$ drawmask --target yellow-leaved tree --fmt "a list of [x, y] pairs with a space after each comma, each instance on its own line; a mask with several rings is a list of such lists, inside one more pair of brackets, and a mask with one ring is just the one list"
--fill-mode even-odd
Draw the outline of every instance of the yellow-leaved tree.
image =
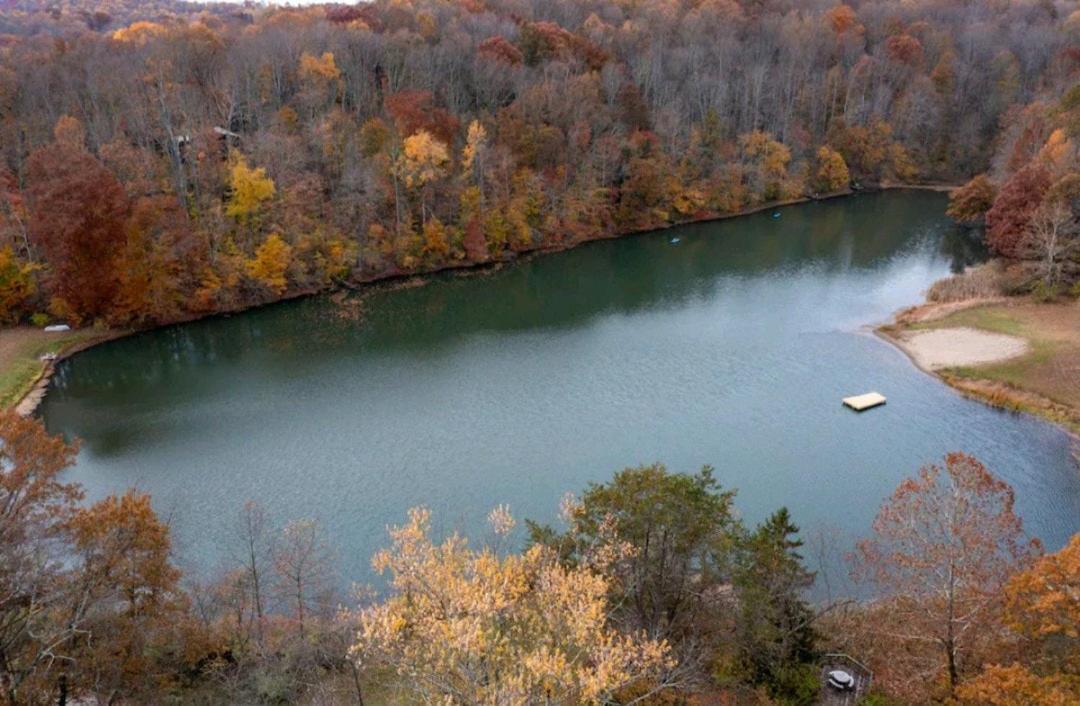
[[36, 292], [36, 281], [33, 273], [38, 269], [34, 264], [23, 262], [16, 256], [10, 246], [0, 247], [0, 323], [7, 324], [16, 322], [25, 313], [23, 309], [26, 302]]
[[340, 84], [340, 71], [336, 65], [333, 53], [325, 52], [319, 57], [305, 52], [300, 56], [299, 69], [299, 75], [301, 79], [301, 102], [314, 112], [320, 106], [324, 107], [336, 98]]
[[487, 131], [479, 121], [474, 120], [468, 125], [466, 143], [462, 153], [462, 168], [467, 180], [477, 185], [483, 194], [483, 177], [487, 152], [489, 148]]
[[[430, 511], [415, 507], [405, 525], [391, 529], [392, 547], [377, 554], [372, 563], [378, 572], [390, 572], [393, 595], [359, 613], [360, 629], [351, 654], [361, 665], [393, 669], [403, 685], [423, 702], [480, 706], [545, 704], [571, 706], [609, 703], [619, 693], [633, 693], [635, 698], [665, 688], [664, 676], [674, 666], [667, 644], [639, 635], [622, 634], [609, 626], [608, 577], [594, 565], [565, 568], [550, 549], [535, 544], [522, 554], [501, 555], [491, 548], [472, 550], [465, 539], [456, 534], [437, 545], [430, 537]], [[497, 535], [504, 536], [515, 525], [506, 508], [497, 508], [488, 518]]]
[[277, 294], [284, 292], [287, 287], [287, 279], [286, 274], [291, 261], [292, 249], [278, 234], [274, 233], [266, 238], [256, 250], [254, 258], [247, 261], [246, 268], [249, 276], [256, 280]]
[[273, 180], [265, 174], [265, 168], [251, 168], [244, 157], [238, 153], [234, 153], [231, 159], [230, 178], [231, 195], [225, 211], [228, 215], [242, 221], [246, 221], [256, 214], [261, 204], [275, 195], [275, 186]]
[[418, 189], [420, 193], [422, 221], [426, 222], [427, 186], [445, 174], [449, 161], [449, 152], [448, 147], [426, 130], [420, 130], [404, 140], [402, 153], [398, 158], [396, 167], [407, 187]]
[[340, 71], [336, 66], [335, 59], [333, 53], [325, 52], [319, 58], [304, 51], [300, 57], [299, 71], [302, 78], [311, 81], [336, 81], [340, 76]]
[[116, 30], [110, 35], [114, 41], [142, 46], [165, 35], [168, 30], [164, 25], [148, 21], [137, 21], [128, 26]]
[[747, 165], [747, 175], [750, 181], [750, 186], [756, 195], [766, 200], [773, 200], [784, 196], [784, 183], [788, 175], [787, 168], [791, 158], [791, 152], [784, 144], [774, 139], [771, 134], [760, 130], [755, 130], [739, 137], [739, 144]]
[[850, 173], [842, 155], [828, 146], [823, 144], [817, 152], [816, 186], [820, 190], [826, 192], [833, 192], [848, 188], [850, 181]]
[[426, 130], [421, 130], [405, 139], [401, 161], [402, 172], [408, 187], [421, 186], [442, 176], [449, 160], [449, 156], [447, 147]]

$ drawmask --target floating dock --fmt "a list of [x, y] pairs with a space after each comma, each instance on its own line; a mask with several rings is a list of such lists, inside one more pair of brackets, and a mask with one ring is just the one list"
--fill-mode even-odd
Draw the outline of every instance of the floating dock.
[[878, 392], [870, 392], [864, 394], [847, 397], [842, 399], [843, 404], [858, 412], [864, 411], [886, 403], [886, 398]]

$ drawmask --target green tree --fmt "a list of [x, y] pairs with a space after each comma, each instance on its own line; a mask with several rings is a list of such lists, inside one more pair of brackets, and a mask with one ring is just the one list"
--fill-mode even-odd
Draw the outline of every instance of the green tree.
[[812, 666], [815, 656], [816, 634], [813, 627], [814, 613], [803, 597], [804, 593], [814, 582], [814, 574], [805, 568], [799, 549], [803, 543], [797, 536], [799, 528], [793, 524], [787, 508], [780, 508], [747, 538], [735, 576], [739, 611], [737, 628], [740, 666], [751, 683], [764, 686], [774, 698], [790, 703], [810, 703], [817, 694], [816, 671]]
[[25, 306], [30, 297], [36, 292], [36, 280], [34, 275], [36, 268], [33, 264], [20, 261], [10, 246], [0, 247], [0, 323], [10, 324], [16, 322], [25, 312]]
[[710, 592], [730, 581], [733, 555], [741, 528], [732, 511], [733, 491], [723, 491], [708, 465], [693, 475], [669, 472], [663, 465], [658, 464], [622, 470], [608, 483], [590, 485], [578, 503], [572, 503], [568, 510], [569, 530], [561, 534], [548, 527], [528, 522], [532, 541], [555, 547], [571, 566], [584, 562], [597, 548], [614, 538], [632, 549], [615, 567], [614, 601], [619, 607], [614, 617], [628, 630], [643, 630], [651, 637], [668, 639], [678, 648], [709, 643], [714, 631], [718, 602], [710, 599]]

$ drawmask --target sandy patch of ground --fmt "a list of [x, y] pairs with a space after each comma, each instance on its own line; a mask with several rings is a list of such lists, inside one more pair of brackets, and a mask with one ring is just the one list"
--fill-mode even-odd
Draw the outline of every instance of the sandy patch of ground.
[[[1035, 302], [1029, 298], [1011, 298], [1003, 301], [979, 301], [973, 306], [960, 306], [929, 304], [901, 314], [894, 324], [880, 328], [879, 333], [905, 350], [921, 368], [935, 372], [946, 382], [963, 393], [998, 407], [1035, 413], [1060, 423], [1080, 435], [1080, 302], [1067, 300], [1054, 303]], [[1027, 342], [1027, 351], [988, 361], [963, 360], [955, 356], [959, 329], [975, 330], [983, 341], [972, 350], [977, 353], [985, 342], [996, 339], [1002, 342], [989, 344], [992, 350], [1001, 356], [1020, 350], [1014, 347], [1016, 338]], [[945, 357], [919, 356], [928, 342], [932, 353], [943, 352]]]
[[968, 327], [957, 327], [904, 332], [901, 338], [904, 347], [920, 367], [930, 370], [997, 363], [1029, 353], [1030, 345], [1024, 338], [1004, 334], [987, 332]]

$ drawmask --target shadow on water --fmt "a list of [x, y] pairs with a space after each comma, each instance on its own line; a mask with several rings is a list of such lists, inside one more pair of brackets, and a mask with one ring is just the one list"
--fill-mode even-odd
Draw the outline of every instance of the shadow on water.
[[[543, 256], [480, 277], [434, 276], [435, 286], [373, 292], [367, 299], [364, 315], [357, 321], [341, 316], [327, 296], [277, 304], [230, 317], [219, 317], [144, 333], [90, 351], [60, 365], [50, 395], [126, 397], [132, 388], [149, 385], [183, 398], [207, 392], [188, 372], [217, 365], [239, 365], [252, 355], [287, 360], [290, 366], [305, 366], [371, 349], [384, 355], [399, 351], [437, 352], [438, 348], [479, 333], [572, 329], [614, 312], [625, 314], [680, 306], [689, 300], [712, 298], [727, 278], [754, 278], [814, 267], [825, 275], [856, 269], [871, 270], [917, 249], [935, 249], [954, 273], [985, 258], [985, 252], [966, 230], [947, 224], [940, 217], [941, 195], [922, 192], [885, 192], [788, 207], [746, 217], [679, 227], [679, 244], [669, 243], [673, 230], [592, 243], [567, 252]], [[182, 379], [185, 385], [173, 387], [168, 382]], [[889, 227], [903, 220], [907, 228]]]

